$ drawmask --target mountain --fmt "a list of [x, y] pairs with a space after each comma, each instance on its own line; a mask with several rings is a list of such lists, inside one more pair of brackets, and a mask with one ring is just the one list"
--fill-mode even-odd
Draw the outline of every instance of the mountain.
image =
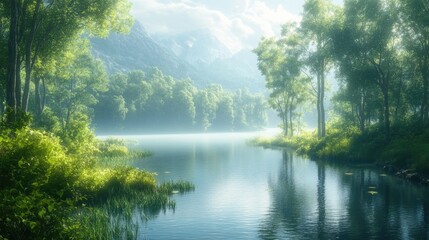
[[257, 56], [247, 49], [244, 49], [229, 58], [223, 59], [218, 59], [210, 64], [204, 65], [201, 68], [199, 72], [206, 76], [212, 81], [216, 82], [234, 89], [242, 88], [245, 87], [251, 90], [260, 91], [265, 89], [264, 84], [264, 79], [257, 67]]
[[148, 71], [154, 67], [158, 68], [166, 74], [178, 79], [191, 78], [197, 86], [202, 87], [212, 84], [220, 84], [225, 88], [232, 89], [236, 89], [245, 87], [255, 91], [264, 91], [264, 82], [262, 77], [257, 68], [256, 56], [249, 50], [244, 50], [234, 54], [209, 31], [203, 29], [171, 36], [166, 35], [153, 37], [148, 34], [140, 23], [136, 21], [129, 34], [125, 35], [113, 33], [106, 39], [94, 38], [90, 39], [94, 55], [102, 59], [110, 73], [122, 72], [126, 72], [134, 70], [141, 70]]
[[222, 43], [207, 29], [200, 29], [193, 31], [187, 32], [172, 36], [158, 36], [157, 39], [161, 45], [169, 49], [178, 57], [186, 61], [194, 66], [199, 66], [202, 64], [209, 64], [213, 62], [218, 59], [224, 59], [230, 57], [232, 54], [230, 50]]
[[114, 33], [110, 34], [108, 38], [103, 39], [99, 38], [94, 38], [90, 39], [93, 53], [96, 57], [100, 58], [105, 62], [108, 72], [112, 73], [121, 72], [126, 72], [134, 70], [142, 70], [147, 71], [155, 67], [159, 68], [161, 70], [166, 74], [173, 76], [180, 79], [182, 78], [191, 77], [192, 79], [199, 80], [198, 73], [191, 65], [175, 56], [172, 52], [167, 49], [165, 49], [149, 36], [142, 25], [136, 21], [129, 34], [126, 35]]

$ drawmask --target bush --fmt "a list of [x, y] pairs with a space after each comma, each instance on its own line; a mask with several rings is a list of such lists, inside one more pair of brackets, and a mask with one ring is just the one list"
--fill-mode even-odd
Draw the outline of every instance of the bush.
[[119, 139], [111, 138], [108, 139], [104, 141], [100, 141], [98, 144], [98, 148], [102, 157], [109, 157], [109, 158], [113, 157], [117, 157], [128, 156], [129, 152], [128, 148], [125, 145], [124, 141]]
[[0, 205], [2, 212], [0, 219], [0, 231], [4, 237], [21, 239], [56, 238], [63, 235], [65, 219], [74, 204], [74, 199], [70, 196], [75, 196], [73, 187], [69, 184], [77, 177], [77, 168], [72, 160], [66, 156], [57, 138], [48, 135], [41, 132], [26, 128], [16, 131], [9, 130], [3, 132], [0, 136]]
[[3, 115], [0, 120], [0, 131], [9, 129], [13, 129], [16, 130], [24, 128], [30, 126], [32, 119], [31, 115], [19, 109], [15, 111], [15, 110], [9, 107], [8, 107]]
[[[78, 146], [89, 141], [66, 142], [67, 146], [63, 147], [59, 138], [45, 132], [24, 128], [17, 130], [3, 130], [0, 134], [0, 207], [1, 211], [0, 220], [0, 238], [19, 239], [52, 239], [83, 238], [91, 237], [101, 239], [106, 236], [135, 236], [128, 231], [125, 235], [118, 229], [114, 230], [110, 229], [111, 221], [118, 221], [117, 227], [124, 223], [117, 209], [126, 210], [127, 219], [135, 209], [147, 209], [154, 214], [168, 207], [174, 207], [174, 202], [168, 198], [172, 194], [171, 187], [177, 188], [181, 192], [193, 189], [193, 185], [183, 182], [166, 186], [157, 186], [155, 174], [128, 166], [119, 166], [114, 168], [102, 167], [95, 161], [95, 157], [89, 155], [90, 162], [86, 156], [88, 146]], [[80, 215], [82, 211], [92, 214], [100, 213], [108, 217], [100, 221], [102, 232], [92, 229], [85, 225], [93, 217], [86, 215]], [[123, 144], [114, 139], [106, 142], [109, 154], [114, 155], [120, 152], [128, 152]], [[79, 139], [88, 133], [86, 128], [82, 132], [74, 128], [75, 132], [69, 132], [64, 139], [69, 140], [73, 138]], [[95, 144], [89, 148], [93, 148], [100, 153]], [[82, 209], [82, 204], [91, 206]], [[110, 206], [103, 210], [104, 206]], [[94, 141], [90, 139], [89, 144]]]

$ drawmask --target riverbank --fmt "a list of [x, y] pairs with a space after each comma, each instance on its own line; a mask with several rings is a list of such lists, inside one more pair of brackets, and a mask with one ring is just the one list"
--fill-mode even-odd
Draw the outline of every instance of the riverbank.
[[[358, 129], [350, 128], [328, 128], [326, 137], [318, 140], [316, 132], [305, 132], [293, 137], [285, 137], [281, 136], [257, 138], [250, 141], [250, 144], [265, 147], [287, 147], [295, 149], [299, 155], [306, 155], [312, 159], [340, 162], [351, 164], [374, 164], [388, 172], [411, 181], [424, 184], [429, 186], [429, 129], [415, 128], [412, 126], [394, 126], [392, 129], [392, 137], [390, 141], [386, 141], [383, 132], [380, 128], [374, 127], [361, 134]], [[419, 131], [412, 129], [420, 129]]]
[[98, 141], [87, 128], [77, 128], [78, 137], [70, 138], [60, 138], [51, 133], [26, 127], [17, 130], [5, 129], [0, 130], [0, 208], [2, 212], [0, 219], [0, 239], [137, 239], [137, 220], [132, 218], [133, 211], [141, 211], [149, 218], [157, 215], [160, 211], [175, 208], [175, 202], [169, 197], [176, 193], [182, 193], [193, 190], [194, 186], [188, 182], [169, 182], [159, 185], [155, 179], [156, 174], [130, 166], [129, 161], [147, 156], [146, 152], [130, 151], [121, 140], [110, 139], [105, 141]]

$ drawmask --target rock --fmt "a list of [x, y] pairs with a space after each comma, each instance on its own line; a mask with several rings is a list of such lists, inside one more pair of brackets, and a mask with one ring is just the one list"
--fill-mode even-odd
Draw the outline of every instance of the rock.
[[405, 178], [410, 181], [415, 182], [421, 182], [421, 177], [416, 173], [408, 173], [410, 174], [406, 174]]

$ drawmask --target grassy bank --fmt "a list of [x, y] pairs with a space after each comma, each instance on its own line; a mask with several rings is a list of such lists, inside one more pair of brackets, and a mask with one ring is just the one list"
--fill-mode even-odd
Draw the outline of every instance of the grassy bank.
[[[351, 163], [376, 163], [376, 164], [393, 166], [397, 169], [410, 169], [421, 174], [429, 175], [429, 129], [408, 125], [392, 126], [392, 136], [391, 141], [386, 141], [382, 129], [375, 126], [362, 133], [357, 128], [331, 127], [328, 128], [326, 137], [318, 140], [316, 132], [308, 132], [292, 137], [287, 137], [279, 136], [271, 138], [261, 138], [253, 139], [250, 143], [254, 145], [269, 147], [290, 147], [296, 149], [299, 154], [306, 155], [313, 159], [319, 159]], [[418, 131], [413, 129], [421, 129]]]
[[0, 239], [135, 239], [139, 221], [133, 216], [136, 211], [146, 220], [169, 208], [174, 209], [175, 205], [170, 196], [175, 193], [182, 193], [193, 190], [194, 186], [187, 182], [158, 184], [153, 173], [127, 166], [130, 160], [146, 156], [149, 153], [133, 152], [128, 150], [123, 142], [117, 140], [99, 141], [94, 138], [90, 131], [83, 128], [74, 136], [59, 137], [44, 131], [25, 127], [15, 130], [3, 129], [0, 133], [0, 208], [3, 212], [0, 216]]

